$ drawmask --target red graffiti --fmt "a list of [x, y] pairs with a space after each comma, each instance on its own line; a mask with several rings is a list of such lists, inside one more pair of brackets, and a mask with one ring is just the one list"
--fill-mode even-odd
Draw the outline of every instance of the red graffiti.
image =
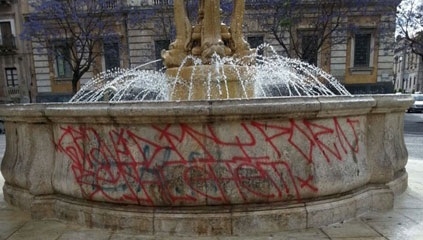
[[56, 143], [58, 151], [67, 155], [71, 161], [71, 167], [76, 181], [85, 197], [94, 200], [128, 203], [152, 206], [169, 205], [185, 205], [218, 204], [254, 202], [265, 202], [295, 199], [301, 200], [303, 194], [318, 192], [318, 188], [314, 183], [313, 169], [316, 159], [323, 159], [325, 164], [342, 161], [346, 157], [359, 152], [359, 140], [357, 132], [360, 121], [348, 118], [342, 119], [334, 118], [329, 127], [317, 121], [301, 120], [291, 120], [287, 122], [270, 124], [262, 122], [234, 123], [224, 128], [215, 128], [213, 124], [207, 125], [168, 124], [139, 127], [134, 130], [130, 128], [111, 128], [107, 130], [81, 126], [62, 126], [60, 135]]

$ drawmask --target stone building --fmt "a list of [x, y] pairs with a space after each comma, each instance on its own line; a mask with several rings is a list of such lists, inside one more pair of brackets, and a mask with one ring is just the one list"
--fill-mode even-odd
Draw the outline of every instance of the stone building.
[[[360, 8], [355, 5], [361, 1], [347, 1], [352, 4], [343, 6], [347, 9], [339, 11], [342, 15], [337, 22], [330, 23], [342, 25], [330, 34], [332, 35], [325, 44], [330, 45], [325, 49], [314, 53], [315, 64], [334, 76], [345, 85], [350, 92], [354, 94], [371, 93], [388, 93], [393, 91], [393, 72], [392, 68], [393, 56], [393, 51], [395, 40], [395, 29], [396, 9], [400, 1], [398, 0], [389, 0], [385, 1], [368, 1], [365, 6]], [[255, 10], [253, 4], [247, 11], [247, 18], [245, 22], [246, 28], [246, 36], [248, 40], [260, 38], [265, 42], [269, 43], [278, 50], [280, 47], [272, 34], [270, 34], [268, 28], [262, 28], [273, 19], [265, 18], [266, 14], [255, 13], [255, 11], [267, 11], [265, 10]], [[301, 32], [305, 32], [314, 27], [313, 20], [308, 20], [306, 15], [305, 19], [294, 29], [297, 33]], [[303, 34], [302, 39], [293, 40], [301, 43], [305, 41], [313, 40], [313, 36]], [[325, 2], [337, 2], [335, 1], [322, 1]], [[308, 7], [313, 10], [313, 5]], [[311, 1], [303, 1], [307, 4]], [[284, 36], [289, 39], [291, 36]], [[297, 38], [302, 35], [297, 34]], [[336, 38], [338, 43], [334, 43]], [[315, 3], [320, 1], [314, 0]], [[303, 8], [307, 9], [307, 5]]]
[[[340, 23], [346, 26], [354, 25], [354, 30], [345, 28], [341, 31], [337, 31], [331, 34], [341, 36], [345, 39], [337, 44], [331, 44], [330, 39], [325, 44], [329, 46], [326, 50], [317, 52], [312, 57], [313, 63], [332, 74], [343, 83], [353, 93], [387, 93], [393, 90], [392, 83], [394, 79], [392, 64], [394, 55], [393, 51], [395, 24], [395, 10], [400, 0], [390, 0], [388, 1], [372, 1], [367, 7], [371, 14], [364, 15], [353, 6], [347, 10]], [[15, 42], [12, 48], [13, 55], [0, 53], [0, 88], [4, 89], [1, 93], [6, 100], [19, 94], [19, 101], [26, 101], [30, 98], [32, 102], [65, 101], [71, 97], [72, 89], [69, 80], [69, 69], [60, 60], [49, 57], [45, 52], [39, 51], [39, 43], [24, 43], [17, 38], [22, 25], [23, 18], [30, 10], [27, 6], [27, 1], [16, 0], [0, 1], [9, 11], [0, 10], [0, 24], [4, 21], [9, 21]], [[91, 70], [84, 75], [80, 82], [82, 84], [98, 73], [108, 68], [117, 67], [123, 68], [134, 67], [160, 58], [161, 50], [168, 47], [173, 37], [172, 32], [172, 0], [113, 0], [109, 2], [111, 7], [123, 1], [127, 18], [119, 28], [120, 42], [116, 43], [105, 43], [98, 48], [103, 50], [100, 58], [96, 61]], [[257, 0], [246, 0], [246, 15], [244, 19], [244, 36], [253, 48], [262, 43], [267, 43], [275, 49], [279, 54], [286, 54], [269, 29], [273, 21], [272, 6], [260, 4], [260, 8], [256, 7]], [[147, 15], [155, 9], [155, 16], [150, 18], [132, 22], [131, 15]], [[306, 20], [295, 31], [305, 31], [311, 26], [310, 21]], [[17, 87], [8, 83], [11, 75], [19, 84], [19, 91], [11, 91]], [[301, 38], [296, 40], [303, 41], [309, 41], [315, 39], [313, 35]], [[163, 65], [158, 61], [149, 67], [159, 69]], [[26, 46], [30, 46], [28, 52], [24, 50]], [[159, 5], [161, 10], [157, 11]]]
[[404, 43], [404, 39], [398, 39], [394, 53], [394, 88], [396, 92], [410, 93], [423, 92], [423, 66], [422, 57], [417, 54], [413, 52], [408, 44]]
[[32, 66], [33, 60], [27, 44], [19, 39], [19, 35], [22, 30], [23, 17], [22, 12], [22, 5], [16, 0], [1, 0], [0, 3], [0, 102], [30, 102], [31, 98], [35, 96], [35, 91], [33, 91], [32, 74], [33, 67]]

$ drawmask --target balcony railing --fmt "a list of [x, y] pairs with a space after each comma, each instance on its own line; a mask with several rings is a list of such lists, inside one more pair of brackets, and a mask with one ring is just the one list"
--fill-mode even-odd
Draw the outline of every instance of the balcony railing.
[[16, 37], [14, 36], [1, 36], [0, 39], [0, 54], [7, 54], [14, 53], [16, 49]]
[[12, 87], [7, 87], [7, 91], [10, 98], [15, 98], [20, 97], [20, 90], [19, 86], [10, 86]]
[[105, 7], [109, 9], [113, 9], [116, 8], [117, 4], [118, 6], [118, 1], [116, 0], [109, 0], [105, 1]]
[[173, 5], [173, 0], [153, 0], [153, 4], [156, 5]]

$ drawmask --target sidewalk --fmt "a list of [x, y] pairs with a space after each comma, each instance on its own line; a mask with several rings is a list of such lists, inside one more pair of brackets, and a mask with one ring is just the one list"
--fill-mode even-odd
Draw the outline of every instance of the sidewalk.
[[[388, 212], [380, 213], [372, 212], [355, 219], [342, 223], [319, 228], [308, 229], [300, 231], [293, 231], [274, 233], [265, 235], [245, 237], [191, 237], [148, 236], [136, 235], [121, 231], [111, 231], [103, 229], [92, 229], [73, 224], [66, 223], [56, 220], [31, 220], [29, 214], [7, 205], [3, 199], [3, 192], [0, 190], [0, 239], [16, 240], [27, 239], [51, 240], [102, 239], [112, 240], [123, 239], [127, 240], [132, 239], [202, 239], [206, 240], [225, 239], [229, 240], [246, 239], [268, 240], [272, 239], [296, 239], [300, 240], [307, 239], [311, 240], [328, 239], [337, 239], [341, 240], [354, 239], [378, 240], [387, 239], [403, 240], [410, 239], [423, 239], [423, 160], [409, 159], [407, 166], [407, 170], [409, 174], [409, 188], [401, 195], [396, 197], [394, 209]], [[0, 135], [0, 156], [3, 156], [5, 142], [4, 135]], [[3, 187], [4, 180], [0, 173], [0, 189]]]

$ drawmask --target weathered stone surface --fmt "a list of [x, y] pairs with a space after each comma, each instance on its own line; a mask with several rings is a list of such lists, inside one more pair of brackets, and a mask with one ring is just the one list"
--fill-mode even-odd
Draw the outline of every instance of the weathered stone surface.
[[55, 130], [56, 159], [61, 159], [55, 166], [53, 186], [56, 192], [71, 196], [90, 200], [155, 206], [214, 205], [276, 202], [295, 199], [299, 201], [312, 197], [329, 195], [348, 191], [367, 183], [371, 173], [367, 165], [364, 137], [364, 116], [309, 120], [301, 120], [289, 119], [257, 121], [234, 121], [207, 123], [134, 125], [130, 127], [100, 124], [58, 124]]
[[216, 101], [158, 102], [106, 104], [102, 103], [84, 104], [11, 105], [0, 107], [0, 115], [5, 121], [7, 139], [5, 156], [0, 169], [5, 180], [4, 195], [7, 202], [33, 212], [33, 216], [39, 218], [53, 216], [86, 225], [115, 229], [123, 228], [150, 234], [174, 233], [192, 235], [222, 235], [247, 233], [254, 231], [268, 232], [277, 229], [294, 229], [341, 221], [373, 209], [386, 209], [392, 207], [393, 194], [405, 190], [407, 179], [405, 169], [407, 153], [404, 143], [402, 129], [404, 111], [412, 101], [411, 96], [389, 95], [391, 96], [310, 97]]
[[193, 213], [195, 214], [187, 213], [183, 214], [173, 213], [161, 214], [163, 213], [156, 213], [154, 221], [154, 228], [155, 234], [160, 235], [174, 235], [197, 236], [231, 235], [231, 215], [227, 213], [217, 213], [201, 212], [199, 213]]
[[233, 219], [232, 223], [233, 225], [232, 229], [234, 235], [247, 235], [256, 234], [257, 232], [266, 233], [276, 232], [280, 229], [303, 229], [307, 227], [307, 222], [305, 221], [307, 218], [307, 213], [304, 205], [298, 204], [297, 205], [293, 204], [292, 206], [284, 208], [280, 208], [276, 207], [272, 210], [243, 211], [233, 213]]

